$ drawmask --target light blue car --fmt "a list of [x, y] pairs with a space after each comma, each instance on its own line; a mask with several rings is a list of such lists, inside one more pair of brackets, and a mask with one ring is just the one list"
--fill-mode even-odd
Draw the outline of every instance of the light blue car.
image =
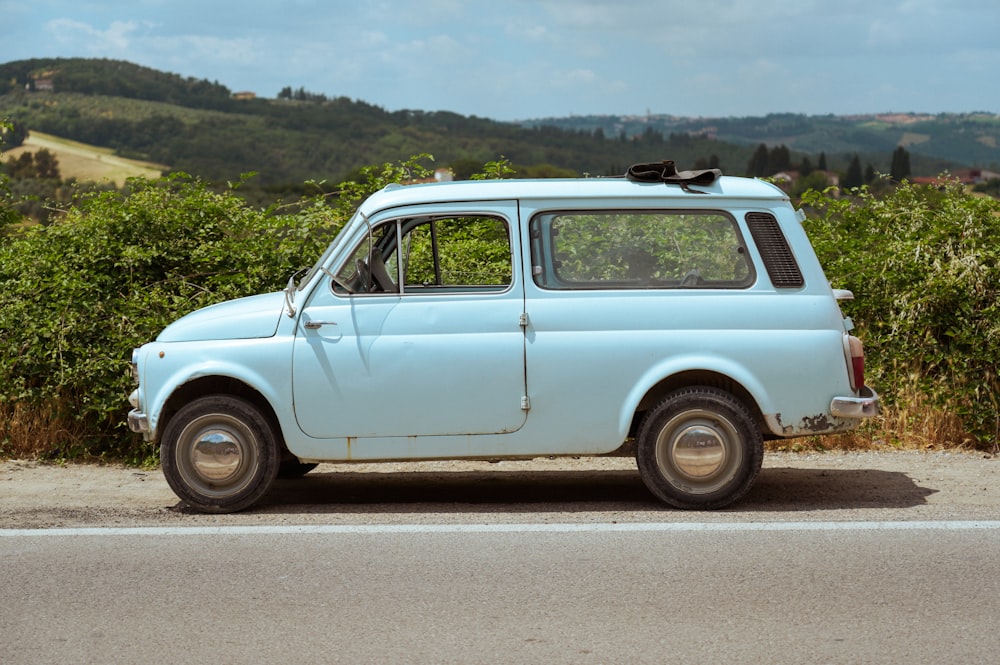
[[634, 454], [643, 480], [655, 497], [677, 508], [711, 509], [728, 505], [748, 491], [762, 465], [763, 439], [844, 432], [879, 410], [878, 396], [864, 384], [864, 351], [836, 302], [851, 293], [831, 289], [786, 194], [767, 182], [714, 175], [699, 182], [638, 182], [625, 178], [472, 181], [389, 187], [370, 197], [307, 274], [284, 291], [223, 303], [184, 316], [132, 354], [137, 388], [131, 396], [130, 428], [160, 445], [165, 478], [184, 503], [201, 512], [231, 512], [249, 507], [267, 492], [276, 477], [303, 474], [319, 463]]

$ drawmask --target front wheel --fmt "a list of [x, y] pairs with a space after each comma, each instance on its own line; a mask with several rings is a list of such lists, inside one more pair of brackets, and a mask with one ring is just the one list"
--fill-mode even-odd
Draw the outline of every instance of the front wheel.
[[197, 511], [212, 513], [235, 512], [249, 507], [268, 491], [278, 472], [280, 459], [278, 446], [271, 426], [255, 406], [240, 398], [227, 395], [214, 395], [197, 399], [181, 408], [164, 429], [160, 452], [162, 468], [169, 485], [181, 500]]
[[744, 404], [725, 391], [708, 387], [690, 387], [673, 392], [651, 410], [644, 419], [638, 433], [636, 454], [637, 464], [644, 483], [655, 496], [674, 507], [685, 509], [717, 509], [730, 504], [746, 494], [759, 472], [763, 457], [763, 443], [761, 434]]

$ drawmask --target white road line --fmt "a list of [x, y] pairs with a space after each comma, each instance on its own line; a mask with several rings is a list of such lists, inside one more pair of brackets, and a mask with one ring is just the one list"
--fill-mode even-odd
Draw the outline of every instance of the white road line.
[[0, 537], [159, 536], [212, 536], [243, 535], [346, 534], [350, 535], [407, 534], [518, 533], [591, 533], [698, 532], [815, 531], [873, 531], [884, 530], [903, 531], [926, 530], [1000, 530], [1000, 521], [884, 521], [880, 522], [770, 522], [748, 523], [645, 523], [467, 524], [445, 525], [441, 524], [371, 525], [199, 526], [58, 528], [44, 529], [0, 529]]

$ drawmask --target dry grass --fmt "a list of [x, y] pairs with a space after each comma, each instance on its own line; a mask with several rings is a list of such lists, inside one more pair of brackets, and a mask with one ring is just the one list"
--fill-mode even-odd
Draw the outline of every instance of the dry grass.
[[772, 441], [767, 444], [768, 450], [783, 451], [853, 450], [899, 449], [904, 450], [988, 450], [995, 454], [1000, 452], [1000, 437], [994, 437], [994, 442], [980, 441], [966, 430], [961, 420], [956, 414], [933, 404], [925, 394], [917, 390], [904, 390], [897, 405], [883, 407], [881, 415], [862, 425], [858, 430], [838, 435], [805, 437]]
[[28, 459], [49, 458], [79, 448], [84, 438], [85, 432], [81, 426], [57, 415], [59, 410], [53, 407], [36, 408], [17, 403], [1, 403], [0, 408], [0, 457], [19, 459]]
[[[867, 422], [856, 431], [836, 435], [804, 437], [766, 442], [766, 450], [801, 452], [838, 450], [843, 451], [876, 450], [986, 450], [1000, 455], [1000, 443], [979, 441], [966, 432], [958, 416], [929, 404], [929, 399], [915, 391], [899, 406], [884, 407], [880, 416]], [[25, 407], [21, 404], [0, 404], [0, 458], [29, 459], [60, 457], [87, 457], [84, 445], [87, 433], [81, 425], [64, 416], [59, 416], [59, 408], [50, 405], [40, 408]]]

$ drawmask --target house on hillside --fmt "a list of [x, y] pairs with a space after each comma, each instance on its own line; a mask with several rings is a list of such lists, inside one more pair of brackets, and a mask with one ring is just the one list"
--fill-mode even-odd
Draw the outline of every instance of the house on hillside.
[[37, 78], [26, 84], [26, 89], [30, 91], [31, 90], [38, 92], [55, 92], [55, 87], [53, 79], [49, 78]]
[[937, 185], [943, 185], [945, 180], [958, 180], [961, 184], [970, 186], [980, 184], [990, 180], [1000, 179], [1000, 173], [986, 170], [979, 168], [970, 168], [968, 169], [959, 169], [952, 173], [941, 176], [928, 177], [922, 176], [914, 177], [910, 180], [916, 184]]
[[241, 101], [252, 100], [256, 98], [256, 93], [251, 91], [240, 91], [232, 94], [232, 99]]

